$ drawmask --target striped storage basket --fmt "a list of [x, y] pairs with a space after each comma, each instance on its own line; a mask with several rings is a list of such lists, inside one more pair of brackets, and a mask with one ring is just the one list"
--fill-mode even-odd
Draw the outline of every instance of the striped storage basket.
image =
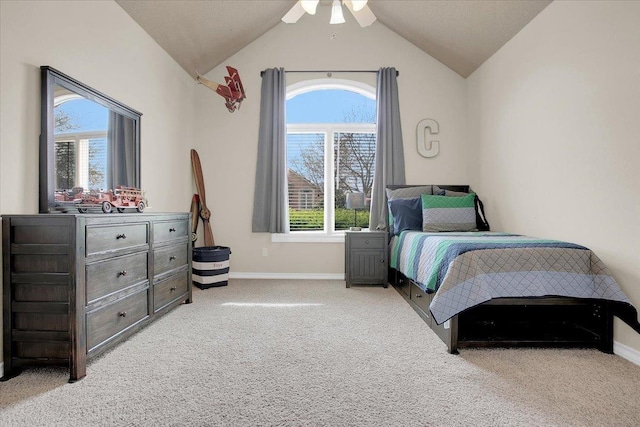
[[206, 289], [212, 287], [226, 286], [228, 284], [229, 268], [229, 256], [231, 252], [229, 247], [217, 246], [212, 246], [208, 247], [193, 248], [192, 267], [192, 283], [202, 289]]

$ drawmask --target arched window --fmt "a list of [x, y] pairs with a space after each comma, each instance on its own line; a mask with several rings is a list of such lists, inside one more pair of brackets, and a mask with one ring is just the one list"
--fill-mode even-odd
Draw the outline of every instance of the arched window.
[[[369, 204], [375, 163], [376, 125], [376, 112], [375, 89], [359, 82], [333, 79], [303, 81], [287, 88], [286, 116], [287, 126], [287, 171], [289, 210], [289, 227], [291, 232], [313, 232], [331, 235], [354, 226], [367, 227], [369, 220]], [[347, 200], [365, 200], [357, 206]]]

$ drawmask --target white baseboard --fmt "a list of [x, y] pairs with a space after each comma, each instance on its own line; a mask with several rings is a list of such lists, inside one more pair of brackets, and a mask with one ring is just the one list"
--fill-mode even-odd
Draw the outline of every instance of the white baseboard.
[[640, 366], [640, 352], [630, 347], [620, 343], [614, 340], [614, 344], [613, 348], [614, 354], [618, 355], [622, 357], [639, 366]]
[[345, 274], [311, 273], [277, 273], [233, 272], [229, 272], [229, 279], [284, 279], [307, 280], [345, 280]]

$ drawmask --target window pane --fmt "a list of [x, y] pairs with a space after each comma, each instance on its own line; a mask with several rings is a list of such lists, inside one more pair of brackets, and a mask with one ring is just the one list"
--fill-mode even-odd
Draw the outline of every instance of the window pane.
[[76, 147], [75, 140], [69, 141], [55, 141], [55, 157], [56, 165], [55, 169], [56, 173], [56, 191], [63, 191], [71, 189], [75, 186], [76, 174]]
[[287, 161], [288, 173], [287, 178], [288, 186], [290, 231], [301, 231], [324, 230], [324, 159], [325, 133], [287, 133]]
[[333, 89], [331, 90], [318, 90], [298, 95], [286, 101], [286, 119], [288, 124], [331, 123], [376, 123], [376, 101], [354, 92], [341, 89]]
[[[334, 133], [335, 208], [335, 230], [344, 230], [353, 226], [368, 227], [369, 221], [369, 210], [374, 173], [375, 159], [375, 148], [376, 138], [375, 133], [359, 132]], [[364, 193], [364, 197], [352, 197], [351, 206], [347, 206], [347, 198], [349, 193]], [[364, 202], [354, 204], [353, 201]]]
[[88, 169], [88, 184], [87, 188], [92, 189], [106, 189], [107, 159], [107, 138], [94, 138], [89, 140], [88, 155], [88, 160], [89, 164]]

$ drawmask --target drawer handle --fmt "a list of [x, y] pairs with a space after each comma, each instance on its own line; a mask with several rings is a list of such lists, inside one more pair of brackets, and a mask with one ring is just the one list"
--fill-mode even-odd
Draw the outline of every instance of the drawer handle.
[[383, 259], [381, 259], [380, 262], [383, 263], [386, 261]]
[[170, 227], [169, 232], [174, 232], [177, 230], [175, 228], [171, 228]]
[[422, 298], [422, 294], [416, 294], [417, 299], [418, 298]]
[[125, 270], [121, 270], [123, 271], [118, 272], [118, 276], [125, 276], [127, 275], [127, 271]]
[[118, 315], [120, 317], [124, 317], [122, 318], [126, 317], [127, 313], [126, 311], [121, 311], [123, 312], [119, 312]]
[[123, 234], [118, 234], [116, 237], [116, 239], [126, 239], [127, 235], [126, 237], [126, 234], [122, 233]]
[[367, 244], [368, 246], [369, 242], [368, 239], [367, 241], [366, 239], [365, 244]]
[[171, 287], [170, 290], [171, 291], [176, 291], [177, 289], [177, 287], [173, 286], [175, 287]]
[[176, 256], [170, 256], [169, 259], [169, 261], [172, 261], [176, 259]]

